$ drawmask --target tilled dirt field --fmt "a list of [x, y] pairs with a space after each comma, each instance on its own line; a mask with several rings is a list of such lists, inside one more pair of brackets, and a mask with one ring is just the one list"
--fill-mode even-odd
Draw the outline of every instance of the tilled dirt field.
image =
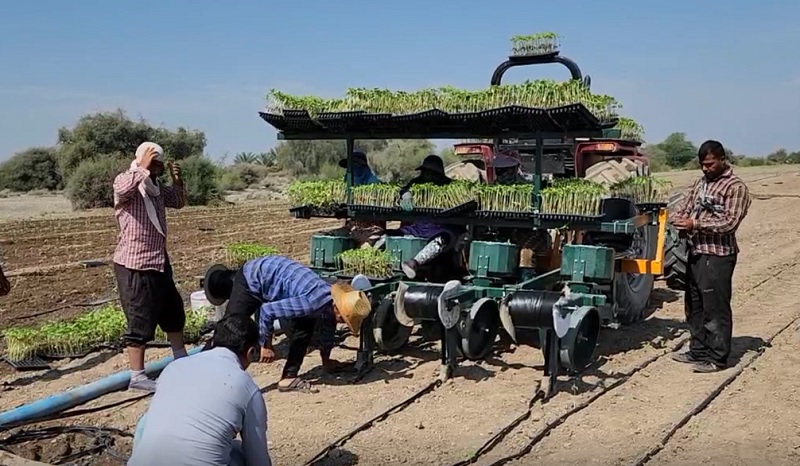
[[[793, 375], [800, 339], [797, 322], [800, 262], [800, 208], [793, 197], [800, 196], [800, 178], [794, 168], [739, 170], [756, 197], [739, 234], [741, 250], [734, 280], [734, 368], [715, 374], [695, 374], [668, 356], [685, 341], [682, 296], [660, 287], [654, 292], [652, 304], [660, 308], [651, 319], [634, 326], [602, 330], [597, 362], [579, 377], [561, 377], [560, 392], [548, 402], [534, 404], [531, 415], [504, 434], [503, 428], [526, 411], [540, 374], [541, 352], [527, 344], [479, 363], [463, 363], [452, 380], [357, 434], [316, 464], [325, 465], [437, 464], [450, 465], [476, 456], [474, 464], [586, 463], [608, 465], [679, 465], [800, 464], [800, 380]], [[340, 436], [432, 383], [439, 367], [437, 345], [417, 338], [400, 355], [378, 357], [376, 370], [357, 386], [343, 380], [320, 374], [317, 352], [308, 357], [303, 370], [322, 387], [315, 395], [282, 394], [271, 389], [283, 364], [254, 365], [249, 369], [265, 393], [270, 413], [269, 436], [274, 464], [301, 465]], [[187, 210], [170, 217], [175, 269], [186, 293], [197, 287], [194, 279], [214, 258], [223, 243], [232, 239], [257, 240], [277, 245], [293, 257], [305, 259], [310, 232], [338, 224], [324, 221], [291, 221], [285, 213], [285, 206]], [[70, 220], [50, 220], [0, 225], [0, 239], [14, 241], [3, 248], [8, 271], [109, 256], [116, 231], [108, 215]], [[67, 266], [43, 276], [25, 275], [11, 280], [16, 288], [3, 304], [1, 328], [13, 323], [54, 318], [63, 311], [27, 319], [23, 316], [57, 306], [113, 294], [108, 268], [83, 269]], [[49, 394], [60, 392], [125, 368], [124, 357], [109, 352], [62, 364], [49, 373], [5, 374], [0, 393], [0, 410], [4, 411]], [[128, 402], [96, 413], [76, 416], [27, 428], [60, 425], [113, 427], [131, 432], [147, 405], [147, 399]], [[51, 462], [93, 444], [94, 438], [75, 433], [11, 447], [19, 455]], [[84, 464], [120, 464], [114, 453], [127, 456], [131, 441], [119, 435], [113, 450], [89, 457]], [[132, 398], [130, 393], [109, 394], [80, 408], [95, 408]], [[333, 356], [352, 361], [357, 341], [351, 338]], [[690, 183], [697, 173], [670, 175], [678, 187]], [[708, 404], [705, 400], [742, 369], [743, 373]], [[164, 356], [163, 349], [150, 352], [149, 360]], [[47, 243], [54, 245], [43, 255], [39, 253]], [[28, 299], [13, 295], [27, 291]]]

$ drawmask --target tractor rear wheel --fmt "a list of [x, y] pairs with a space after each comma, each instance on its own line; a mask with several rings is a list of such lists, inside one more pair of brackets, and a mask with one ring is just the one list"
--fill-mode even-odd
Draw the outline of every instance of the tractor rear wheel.
[[[616, 306], [616, 320], [623, 325], [629, 325], [645, 319], [655, 311], [648, 303], [654, 286], [655, 276], [650, 274], [617, 273], [613, 285], [613, 294]], [[586, 170], [586, 179], [608, 186], [625, 179], [649, 174], [649, 169], [644, 161], [633, 159], [619, 159], [617, 160], [608, 160], [594, 164]], [[637, 230], [633, 236], [633, 247], [639, 258], [655, 259], [658, 231], [657, 225], [651, 225]]]
[[649, 168], [643, 161], [634, 159], [620, 159], [616, 160], [608, 160], [597, 163], [588, 167], [584, 178], [601, 184], [610, 185], [628, 178], [636, 176], [645, 176], [649, 174]]
[[[666, 235], [664, 249], [663, 276], [668, 288], [677, 291], [684, 291], [686, 286], [686, 279], [688, 268], [688, 245], [686, 239], [680, 238], [676, 229], [668, 224]], [[674, 212], [685, 198], [685, 194], [681, 193], [676, 193], [669, 199], [668, 209], [670, 213]]]

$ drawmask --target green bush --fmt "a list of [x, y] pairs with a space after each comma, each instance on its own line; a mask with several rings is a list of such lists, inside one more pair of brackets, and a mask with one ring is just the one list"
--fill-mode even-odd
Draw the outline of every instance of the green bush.
[[184, 180], [187, 188], [187, 194], [189, 205], [205, 205], [222, 199], [222, 194], [218, 182], [218, 167], [209, 158], [200, 155], [189, 157], [180, 161]]
[[109, 156], [84, 160], [77, 165], [67, 184], [67, 194], [74, 209], [85, 209], [109, 207], [113, 207], [113, 182], [115, 177], [130, 166], [130, 159], [120, 156]]
[[224, 190], [236, 191], [240, 191], [260, 182], [266, 178], [270, 171], [268, 167], [256, 164], [244, 163], [240, 163], [220, 170], [220, 188]]
[[14, 191], [26, 192], [36, 190], [56, 190], [64, 188], [58, 168], [55, 148], [33, 147], [15, 155], [0, 166], [0, 189], [8, 189]]

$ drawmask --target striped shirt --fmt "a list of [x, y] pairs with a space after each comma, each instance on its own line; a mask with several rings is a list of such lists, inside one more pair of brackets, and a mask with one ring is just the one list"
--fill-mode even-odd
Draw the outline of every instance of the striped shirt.
[[[153, 270], [164, 272], [167, 260], [166, 245], [166, 238], [159, 233], [148, 217], [144, 199], [137, 187], [151, 174], [148, 170], [138, 167], [119, 174], [115, 179], [113, 185], [114, 192], [119, 198], [119, 203], [115, 208], [115, 215], [120, 229], [117, 246], [113, 258], [113, 262], [133, 270]], [[184, 188], [175, 186], [164, 186], [155, 181], [160, 190], [160, 196], [151, 198], [164, 235], [167, 235], [166, 207], [179, 209], [185, 206], [186, 198]]]
[[689, 194], [684, 200], [675, 215], [681, 217], [691, 217], [694, 221], [694, 226], [689, 237], [689, 241], [692, 253], [722, 256], [737, 254], [739, 250], [735, 234], [740, 224], [747, 214], [751, 203], [749, 191], [745, 183], [737, 176], [733, 172], [732, 168], [728, 168], [717, 178], [709, 181], [704, 175], [694, 184]]
[[320, 342], [323, 354], [328, 355], [333, 347], [336, 324], [331, 292], [331, 285], [306, 266], [282, 256], [267, 256], [246, 262], [242, 270], [250, 292], [264, 302], [259, 311], [260, 342], [262, 346], [271, 341], [274, 321], [280, 318], [291, 318], [321, 316], [323, 325], [320, 330]]

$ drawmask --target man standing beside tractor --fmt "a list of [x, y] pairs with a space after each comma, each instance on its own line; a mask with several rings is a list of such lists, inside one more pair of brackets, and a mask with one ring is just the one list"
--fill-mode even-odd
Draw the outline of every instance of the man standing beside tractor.
[[693, 364], [694, 372], [714, 372], [725, 369], [731, 349], [732, 331], [732, 279], [739, 250], [736, 238], [736, 231], [747, 214], [751, 201], [749, 191], [744, 182], [734, 174], [726, 159], [725, 149], [719, 141], [709, 140], [700, 145], [698, 157], [704, 176], [697, 181], [674, 215], [672, 223], [687, 240], [688, 254], [685, 301], [686, 317], [691, 333], [690, 350], [672, 356], [676, 361]]

